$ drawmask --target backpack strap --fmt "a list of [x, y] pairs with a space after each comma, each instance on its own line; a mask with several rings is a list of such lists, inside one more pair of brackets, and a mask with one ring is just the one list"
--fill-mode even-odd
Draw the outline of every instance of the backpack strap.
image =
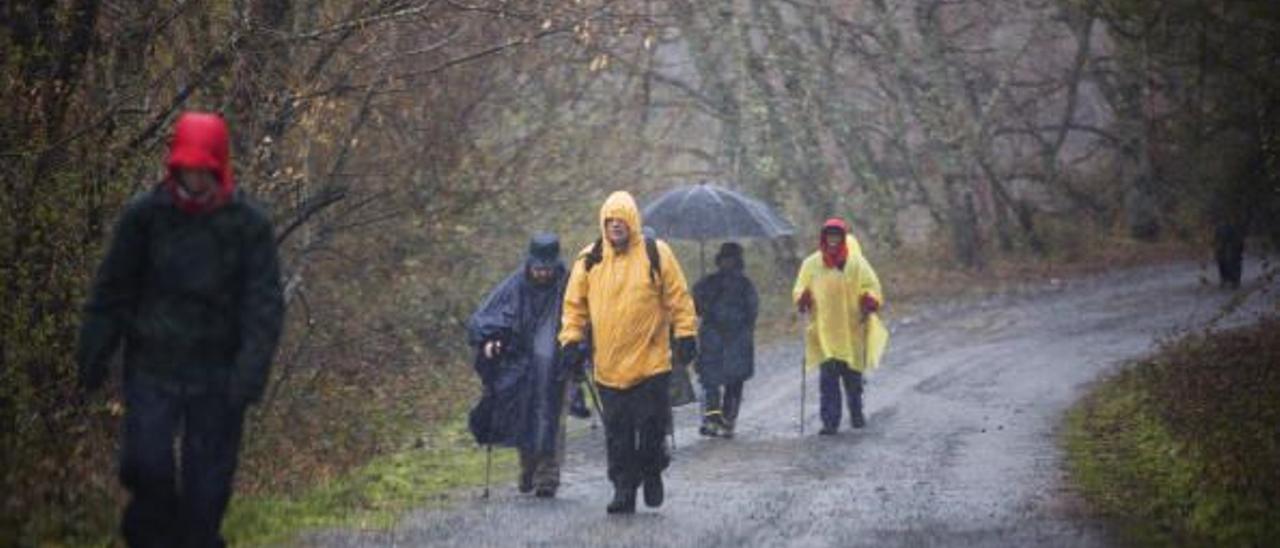
[[655, 238], [645, 237], [645, 247], [649, 262], [649, 276], [652, 283], [658, 283], [661, 291], [661, 260]]

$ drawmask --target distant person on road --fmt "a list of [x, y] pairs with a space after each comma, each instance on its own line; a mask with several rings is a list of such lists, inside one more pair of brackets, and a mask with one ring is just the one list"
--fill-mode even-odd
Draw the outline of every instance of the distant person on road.
[[1215, 258], [1218, 268], [1221, 287], [1235, 289], [1240, 288], [1243, 271], [1243, 261], [1246, 233], [1245, 223], [1224, 221], [1217, 224], [1215, 228], [1214, 241]]
[[518, 448], [520, 464], [519, 493], [533, 492], [538, 498], [553, 498], [557, 493], [564, 453], [565, 402], [570, 385], [570, 373], [561, 358], [557, 341], [567, 269], [560, 257], [560, 242], [555, 234], [540, 234], [532, 237], [523, 265], [492, 290], [468, 321], [469, 341], [477, 350], [475, 366], [484, 387], [484, 394], [469, 418], [471, 430], [478, 443]]
[[877, 275], [862, 255], [859, 244], [849, 233], [848, 225], [842, 219], [834, 218], [825, 222], [819, 234], [819, 250], [808, 257], [802, 264], [793, 289], [793, 298], [801, 314], [812, 315], [806, 331], [805, 360], [806, 367], [820, 366], [820, 414], [823, 425], [819, 435], [836, 435], [841, 419], [841, 389], [843, 385], [852, 428], [863, 428], [866, 422], [863, 410], [864, 374], [876, 365], [887, 341], [887, 336], [876, 314], [882, 306], [883, 299]]
[[[634, 513], [637, 489], [643, 484], [645, 504], [653, 508], [661, 505], [665, 497], [661, 474], [670, 461], [664, 439], [671, 416], [669, 385], [672, 363], [670, 332], [674, 329], [676, 362], [686, 366], [696, 355], [696, 315], [680, 264], [667, 243], [642, 237], [640, 212], [631, 194], [617, 191], [608, 197], [600, 211], [601, 238], [582, 251], [572, 268], [564, 300], [563, 325], [559, 338], [569, 364], [581, 365], [592, 352], [594, 382], [599, 386], [606, 431], [608, 474], [616, 492], [607, 507], [607, 513]], [[591, 325], [591, 342], [587, 342], [586, 326]]]
[[703, 418], [700, 433], [705, 436], [733, 438], [737, 418], [743, 396], [744, 383], [754, 375], [754, 332], [758, 309], [758, 294], [750, 279], [744, 274], [743, 248], [733, 241], [722, 245], [714, 260], [718, 270], [699, 281], [693, 290], [696, 307], [700, 319], [699, 336], [701, 347], [697, 362], [697, 372], [704, 391]]
[[129, 546], [221, 546], [220, 525], [230, 499], [246, 408], [261, 398], [282, 329], [284, 306], [274, 234], [269, 215], [235, 185], [229, 153], [229, 134], [224, 120], [215, 114], [189, 112], [178, 116], [169, 148], [165, 180], [133, 198], [124, 208], [93, 284], [80, 333], [76, 357], [82, 386], [92, 392], [105, 382], [108, 363], [123, 341], [125, 413], [119, 475], [130, 496], [122, 521], [122, 535]]

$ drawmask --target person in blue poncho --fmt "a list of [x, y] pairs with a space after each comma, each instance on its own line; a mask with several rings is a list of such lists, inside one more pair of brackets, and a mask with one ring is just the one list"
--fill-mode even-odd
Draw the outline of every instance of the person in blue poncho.
[[524, 265], [492, 290], [468, 321], [469, 342], [477, 351], [474, 366], [483, 383], [483, 395], [469, 417], [470, 430], [479, 444], [518, 448], [521, 468], [518, 488], [521, 493], [533, 492], [540, 498], [554, 498], [559, 485], [560, 468], [564, 453], [564, 405], [571, 375], [562, 364], [557, 342], [567, 270], [560, 258], [560, 242], [555, 234], [539, 234], [532, 238]]

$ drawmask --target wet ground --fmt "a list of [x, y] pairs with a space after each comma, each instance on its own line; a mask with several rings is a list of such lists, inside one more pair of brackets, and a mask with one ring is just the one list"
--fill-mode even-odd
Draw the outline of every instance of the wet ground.
[[[605, 476], [602, 431], [591, 429], [571, 440], [564, 484], [557, 499], [548, 501], [517, 494], [513, 485], [499, 486], [489, 501], [468, 494], [450, 509], [411, 512], [394, 531], [330, 531], [304, 540], [305, 545], [350, 546], [424, 545], [441, 546], [1095, 546], [1108, 545], [1105, 529], [1084, 517], [1065, 484], [1057, 431], [1064, 412], [1096, 380], [1181, 329], [1194, 328], [1216, 314], [1232, 295], [1199, 281], [1208, 272], [1190, 263], [1117, 272], [1090, 278], [1041, 284], [983, 300], [935, 304], [894, 322], [892, 344], [882, 367], [869, 378], [866, 400], [868, 428], [854, 432], [845, 423], [837, 437], [817, 437], [817, 378], [808, 375], [805, 436], [799, 436], [800, 346], [795, 341], [759, 347], [756, 377], [748, 383], [736, 440], [699, 438], [694, 404], [678, 409], [674, 461], [666, 477], [667, 501], [659, 510], [643, 508], [634, 516], [605, 516], [604, 507], [612, 493]], [[1263, 293], [1227, 319], [1228, 323], [1246, 322], [1275, 297]]]

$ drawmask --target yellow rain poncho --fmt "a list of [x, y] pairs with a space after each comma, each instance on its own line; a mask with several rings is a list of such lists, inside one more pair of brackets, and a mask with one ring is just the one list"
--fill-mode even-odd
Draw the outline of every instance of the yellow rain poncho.
[[[660, 279], [650, 281], [650, 261], [643, 240], [640, 213], [632, 196], [625, 192], [614, 192], [606, 201], [601, 210], [599, 220], [603, 242], [600, 262], [587, 271], [585, 258], [592, 246], [585, 248], [574, 262], [566, 289], [559, 340], [562, 345], [583, 341], [588, 324], [591, 328], [595, 380], [600, 384], [614, 389], [626, 389], [652, 377], [671, 370], [670, 331], [673, 325], [676, 338], [696, 335], [696, 315], [684, 274], [671, 249], [665, 242], [657, 241]], [[621, 252], [614, 250], [604, 231], [605, 219], [621, 219], [630, 229], [631, 244]]]
[[798, 302], [806, 290], [811, 293], [813, 304], [812, 317], [806, 330], [805, 365], [811, 369], [828, 360], [835, 359], [843, 361], [856, 371], [865, 372], [876, 367], [888, 343], [888, 333], [877, 313], [864, 317], [860, 308], [860, 299], [863, 294], [871, 294], [878, 302], [884, 303], [880, 283], [875, 272], [863, 256], [857, 241], [850, 236], [846, 241], [849, 253], [843, 270], [825, 266], [821, 252], [814, 253], [802, 263], [793, 291], [793, 302]]

